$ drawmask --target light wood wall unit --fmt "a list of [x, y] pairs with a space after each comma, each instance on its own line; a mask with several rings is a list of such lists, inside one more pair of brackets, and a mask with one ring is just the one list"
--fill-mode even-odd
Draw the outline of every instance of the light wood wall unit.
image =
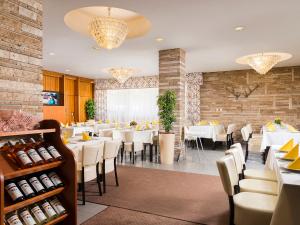
[[[60, 116], [56, 118], [56, 113], [49, 112], [49, 110], [57, 110], [56, 106], [44, 106], [44, 112], [47, 111], [44, 115], [45, 119], [55, 119], [61, 122], [65, 123], [78, 122], [82, 122], [86, 121], [85, 106], [85, 102], [89, 99], [94, 98], [94, 80], [89, 79], [60, 73], [49, 71], [43, 70], [43, 80], [44, 90], [51, 91], [56, 91], [63, 95], [63, 99], [64, 117]], [[49, 118], [52, 114], [54, 118]]]

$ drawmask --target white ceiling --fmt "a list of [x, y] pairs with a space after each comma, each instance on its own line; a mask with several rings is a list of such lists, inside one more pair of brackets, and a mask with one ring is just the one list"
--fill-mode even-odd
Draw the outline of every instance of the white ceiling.
[[[187, 51], [186, 66], [187, 72], [205, 72], [244, 69], [249, 67], [236, 64], [235, 59], [243, 55], [265, 51], [279, 51], [291, 53], [293, 58], [277, 66], [285, 66], [300, 65], [300, 29], [299, 25], [300, 17], [300, 0], [184, 0], [71, 0], [43, 0], [44, 16], [43, 63], [45, 69], [66, 73], [65, 69], [71, 69], [71, 74], [79, 75], [91, 78], [103, 78], [109, 76], [103, 72], [103, 68], [114, 67], [134, 67], [139, 69], [142, 75], [153, 75], [158, 74], [158, 51], [162, 49], [175, 48], [182, 48]], [[143, 15], [152, 22], [152, 27], [149, 33], [143, 37], [126, 40], [119, 49], [109, 50], [95, 50], [91, 47], [96, 45], [92, 39], [79, 33], [74, 32], [64, 24], [64, 15], [71, 10], [88, 6], [111, 6], [131, 10]], [[237, 33], [233, 28], [240, 25], [245, 26], [245, 30]], [[155, 41], [155, 37], [164, 37], [164, 41], [160, 43]], [[50, 56], [49, 52], [54, 52], [55, 56]]]

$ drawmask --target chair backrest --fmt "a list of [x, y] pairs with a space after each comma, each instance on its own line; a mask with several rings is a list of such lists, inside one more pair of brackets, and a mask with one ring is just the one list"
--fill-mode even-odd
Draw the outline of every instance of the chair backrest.
[[105, 141], [104, 145], [103, 158], [104, 159], [109, 159], [117, 157], [120, 145], [120, 142], [118, 141]]
[[124, 141], [127, 142], [133, 142], [134, 140], [134, 131], [125, 131], [124, 134]]
[[241, 160], [244, 166], [245, 164], [245, 157], [243, 151], [242, 145], [240, 143], [236, 143], [232, 145], [231, 144], [230, 148], [234, 148], [238, 149], [241, 159]]
[[243, 127], [241, 130], [241, 133], [244, 141], [248, 141], [249, 139], [249, 135], [250, 135], [248, 131], [247, 127]]
[[103, 154], [104, 144], [102, 141], [101, 143], [100, 143], [96, 145], [85, 145], [83, 146], [82, 155], [82, 167], [88, 166], [95, 165], [99, 162]]
[[111, 137], [112, 139], [113, 135], [113, 131], [111, 130], [103, 130], [98, 132], [101, 133], [100, 136], [107, 137]]
[[239, 173], [237, 174], [242, 174], [243, 170], [243, 165], [240, 155], [239, 150], [236, 148], [232, 148], [230, 149], [226, 151], [225, 150], [225, 155], [232, 155], [234, 159], [235, 164], [237, 172]]
[[248, 130], [248, 131], [250, 134], [253, 133], [253, 129], [251, 124], [250, 123], [246, 125], [246, 127]]
[[234, 194], [234, 188], [237, 184], [238, 185], [239, 180], [235, 165], [234, 160], [232, 155], [227, 155], [221, 158], [222, 159], [217, 160], [217, 165], [221, 180], [225, 191], [229, 196], [233, 196]]
[[235, 130], [236, 124], [229, 124], [227, 130], [227, 134], [230, 134], [234, 132]]

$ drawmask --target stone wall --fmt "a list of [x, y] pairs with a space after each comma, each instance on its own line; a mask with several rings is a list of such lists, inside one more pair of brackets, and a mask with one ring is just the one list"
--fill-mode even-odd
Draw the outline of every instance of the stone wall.
[[0, 87], [0, 109], [7, 109], [20, 110], [38, 115], [42, 119], [42, 104], [41, 100], [42, 84], [42, 0], [0, 0]]
[[[276, 68], [272, 70], [266, 75], [259, 75], [252, 70], [203, 73], [203, 85], [201, 86], [200, 93], [201, 98], [200, 103], [201, 120], [219, 120], [227, 126], [230, 123], [236, 123], [238, 127], [237, 135], [239, 136], [241, 127], [247, 123], [251, 123], [257, 133], [265, 122], [276, 119], [274, 117], [279, 117], [285, 122], [300, 128], [300, 67], [287, 67], [283, 68]], [[244, 91], [248, 92], [256, 86], [256, 84], [260, 85], [255, 89], [250, 96], [244, 97]], [[243, 93], [238, 99], [232, 94], [232, 90]]]

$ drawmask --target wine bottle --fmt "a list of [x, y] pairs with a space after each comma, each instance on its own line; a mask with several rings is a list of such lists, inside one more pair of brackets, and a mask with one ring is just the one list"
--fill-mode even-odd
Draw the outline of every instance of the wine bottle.
[[[36, 142], [37, 143], [47, 149], [47, 150], [55, 160], [62, 160], [63, 158], [62, 156], [54, 146], [49, 144], [44, 141], [42, 137], [39, 137], [41, 138], [37, 141]], [[33, 142], [35, 142], [35, 141], [32, 137], [31, 140]]]
[[25, 207], [25, 208], [20, 209], [19, 211], [19, 215], [21, 219], [24, 223], [26, 225], [37, 225], [36, 221], [34, 219], [30, 213], [30, 210], [29, 212], [28, 208]]
[[47, 200], [43, 200], [41, 203], [41, 207], [42, 207], [49, 221], [50, 220], [51, 220], [57, 217], [58, 216], [54, 209], [53, 208], [49, 203]]
[[23, 225], [23, 224], [19, 218], [16, 212], [12, 212], [5, 215], [5, 221], [7, 225]]
[[25, 199], [24, 196], [16, 185], [14, 181], [12, 180], [10, 181], [5, 185], [5, 189], [11, 198], [13, 202], [19, 202], [24, 200]]
[[35, 139], [31, 138], [30, 137], [30, 141], [33, 143], [34, 143], [35, 148], [41, 156], [46, 162], [50, 162], [54, 161], [54, 159], [43, 145], [43, 143], [41, 142], [36, 142]]
[[35, 165], [39, 165], [44, 163], [44, 161], [38, 153], [33, 147], [30, 143], [27, 143], [23, 140], [25, 139], [21, 139], [19, 140], [22, 145], [23, 143], [23, 149], [34, 163]]
[[56, 172], [50, 172], [48, 175], [48, 176], [56, 187], [63, 187], [64, 185], [64, 184], [60, 178], [57, 174]]
[[66, 214], [66, 210], [61, 203], [57, 197], [52, 197], [54, 198], [51, 198], [49, 202], [50, 202], [51, 205], [59, 216], [60, 215]]
[[27, 181], [24, 178], [19, 181], [17, 183], [19, 187], [23, 193], [26, 199], [27, 198], [31, 198], [35, 196], [35, 194], [33, 190]]
[[29, 178], [29, 181], [31, 185], [34, 189], [37, 194], [41, 194], [46, 192], [45, 188], [44, 187], [37, 178], [38, 177], [33, 177]]
[[48, 191], [54, 190], [55, 188], [55, 186], [48, 176], [45, 174], [41, 174], [39, 177], [39, 178], [42, 183], [46, 188]]
[[30, 210], [35, 219], [39, 225], [41, 225], [47, 223], [47, 221], [48, 221], [46, 216], [38, 204], [34, 204], [30, 206]]
[[21, 145], [18, 143], [14, 145], [10, 142], [12, 141], [8, 141], [8, 143], [11, 147], [12, 150], [11, 150], [13, 158], [15, 158], [15, 159], [22, 168], [27, 168], [33, 166], [33, 162], [32, 161], [26, 153]]

